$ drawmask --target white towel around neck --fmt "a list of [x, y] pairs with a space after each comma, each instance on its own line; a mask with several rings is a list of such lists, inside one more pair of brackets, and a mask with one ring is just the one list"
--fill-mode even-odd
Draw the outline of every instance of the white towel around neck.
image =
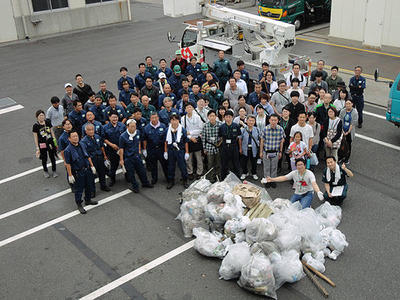
[[[336, 162], [335, 171], [335, 178], [333, 183], [331, 184], [336, 185], [337, 185], [339, 180], [340, 180], [341, 175], [340, 172], [340, 168], [338, 164]], [[331, 179], [331, 170], [328, 166], [326, 173], [326, 178], [329, 183]]]
[[[177, 134], [176, 141], [174, 142], [178, 143], [180, 142], [182, 135], [182, 126], [183, 125], [179, 124], [176, 130]], [[166, 139], [168, 144], [172, 144], [172, 128], [171, 123], [168, 128], [167, 136]]]

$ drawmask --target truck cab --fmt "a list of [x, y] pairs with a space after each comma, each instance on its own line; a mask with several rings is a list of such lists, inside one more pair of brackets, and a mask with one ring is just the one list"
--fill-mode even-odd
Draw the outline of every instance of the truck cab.
[[393, 83], [390, 83], [391, 87], [389, 95], [388, 106], [387, 104], [386, 120], [393, 123], [394, 124], [398, 127], [400, 127], [400, 72], [397, 77]]
[[331, 0], [259, 0], [258, 11], [259, 15], [262, 16], [289, 23], [295, 25], [296, 30], [300, 29], [303, 25], [313, 23], [320, 22], [324, 20], [329, 20], [331, 8]]

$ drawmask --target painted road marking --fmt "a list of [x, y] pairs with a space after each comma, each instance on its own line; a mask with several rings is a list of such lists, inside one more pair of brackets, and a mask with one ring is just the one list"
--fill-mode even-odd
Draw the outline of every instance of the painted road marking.
[[87, 295], [79, 299], [82, 300], [90, 300], [95, 299], [103, 295], [133, 279], [145, 273], [179, 255], [188, 250], [192, 248], [194, 244], [194, 240], [193, 240], [167, 253], [160, 257], [137, 269], [117, 279]]
[[[75, 216], [81, 213], [77, 210], [76, 210], [55, 219], [49, 221], [37, 226], [1, 241], [0, 242], [0, 248], [11, 243], [40, 231], [60, 222], [62, 222]], [[112, 201], [128, 194], [131, 193], [131, 190], [127, 189], [99, 201], [97, 205], [92, 206], [87, 206], [84, 208], [88, 211]]]
[[400, 146], [398, 146], [385, 142], [379, 140], [363, 135], [356, 133], [355, 136], [362, 139], [378, 144], [395, 150], [400, 151]]
[[[19, 178], [33, 173], [38, 171], [43, 170], [43, 167], [41, 166], [23, 172], [12, 176], [7, 178], [2, 179], [0, 180], [0, 184], [2, 184]], [[56, 164], [59, 164], [63, 162], [63, 160], [58, 160], [57, 159]], [[48, 163], [47, 166], [50, 167], [51, 165], [51, 163]]]
[[0, 115], [3, 114], [14, 111], [25, 108], [21, 105], [19, 104], [17, 105], [16, 105], [2, 109], [0, 109]]
[[375, 117], [377, 118], [386, 120], [386, 116], [381, 115], [373, 113], [367, 111], [363, 111], [363, 114]]
[[366, 52], [374, 54], [378, 54], [388, 56], [400, 58], [400, 55], [389, 53], [372, 50], [364, 49], [359, 48], [350, 46], [343, 45], [320, 41], [309, 39], [304, 38], [296, 37], [296, 39], [304, 41], [322, 44], [332, 46], [343, 48], [347, 49], [360, 51], [362, 52]]
[[[57, 193], [36, 201], [23, 206], [7, 212], [0, 215], [0, 220], [16, 214], [34, 207], [53, 200], [60, 197], [65, 195], [71, 192], [71, 188], [64, 190]], [[116, 175], [122, 172], [122, 170], [120, 169], [116, 171]], [[95, 183], [99, 182], [99, 178], [95, 178]]]

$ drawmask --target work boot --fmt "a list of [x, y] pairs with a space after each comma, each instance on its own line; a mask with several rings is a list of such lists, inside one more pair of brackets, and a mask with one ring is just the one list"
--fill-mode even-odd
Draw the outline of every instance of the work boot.
[[188, 181], [187, 183], [187, 179], [183, 179], [183, 184], [184, 188], [188, 188], [189, 186]]
[[108, 186], [104, 186], [100, 188], [102, 191], [106, 191], [107, 192], [111, 191], [111, 190]]
[[111, 177], [110, 180], [109, 187], [111, 187], [115, 184], [116, 180], [115, 177]]
[[168, 181], [167, 189], [171, 189], [175, 184], [174, 180], [170, 180], [172, 181]]
[[88, 212], [83, 208], [82, 204], [78, 204], [77, 207], [78, 205], [78, 210], [79, 210], [81, 214], [85, 214]]
[[87, 201], [85, 199], [85, 205], [97, 205], [98, 203], [99, 202], [91, 200]]

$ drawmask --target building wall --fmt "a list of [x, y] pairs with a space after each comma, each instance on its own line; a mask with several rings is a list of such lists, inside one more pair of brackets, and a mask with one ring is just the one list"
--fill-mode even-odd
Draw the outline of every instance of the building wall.
[[17, 39], [17, 35], [14, 18], [13, 17], [13, 8], [10, 0], [2, 0], [0, 3], [0, 41], [10, 41], [15, 40]]
[[370, 46], [376, 48], [381, 48], [386, 46], [393, 47], [400, 47], [400, 35], [395, 31], [400, 25], [400, 18], [396, 17], [400, 11], [400, 0], [355, 0], [351, 1], [345, 0], [333, 0], [332, 5], [330, 31], [330, 35], [333, 37], [348, 39], [362, 42], [366, 46]]
[[[46, 35], [53, 34], [103, 25], [127, 21], [131, 20], [129, 0], [117, 0], [108, 2], [86, 5], [84, 0], [68, 0], [69, 7], [50, 11], [33, 12], [31, 0], [0, 0], [0, 9], [3, 7], [3, 1], [11, 1], [12, 5], [11, 16], [13, 16], [14, 28], [14, 36], [13, 40], [17, 39], [32, 38]], [[12, 40], [0, 35], [0, 42]], [[2, 16], [3, 10], [2, 8], [0, 16]]]

